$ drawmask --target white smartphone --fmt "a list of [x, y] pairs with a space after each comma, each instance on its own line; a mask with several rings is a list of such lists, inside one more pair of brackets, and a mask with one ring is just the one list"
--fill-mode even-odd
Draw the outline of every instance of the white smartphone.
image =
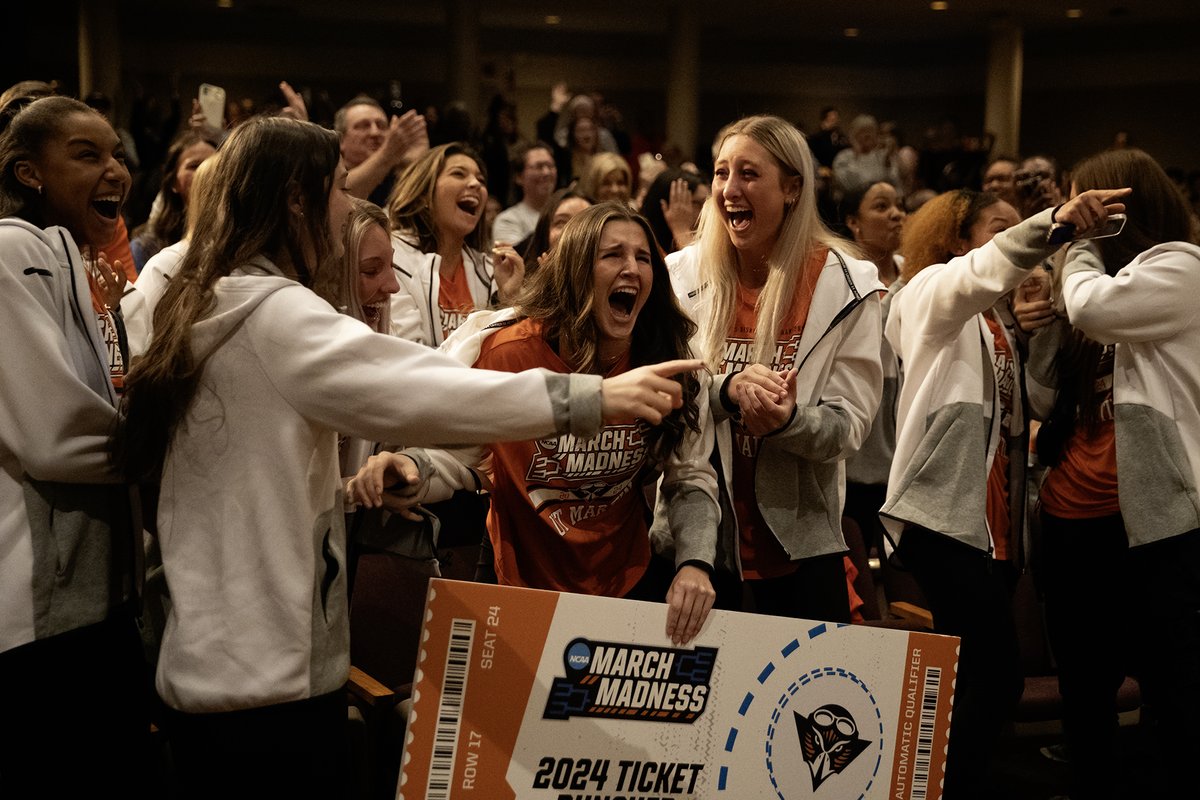
[[1112, 237], [1122, 233], [1126, 220], [1126, 215], [1121, 213], [1115, 213], [1108, 216], [1102, 229], [1092, 233], [1077, 237], [1075, 225], [1071, 223], [1057, 223], [1053, 224], [1046, 239], [1049, 244], [1061, 244], [1076, 239], [1095, 239]]
[[198, 98], [202, 112], [205, 116], [208, 125], [219, 130], [223, 130], [225, 123], [226, 93], [222, 87], [204, 83], [199, 86]]

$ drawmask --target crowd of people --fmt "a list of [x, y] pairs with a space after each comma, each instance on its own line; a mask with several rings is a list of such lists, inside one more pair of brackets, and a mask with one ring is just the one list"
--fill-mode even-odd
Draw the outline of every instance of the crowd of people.
[[[1011, 598], [1019, 573], [1032, 565], [1044, 591], [1076, 798], [1110, 797], [1116, 745], [1115, 692], [1126, 674], [1137, 675], [1165, 786], [1182, 796], [1200, 735], [1200, 439], [1199, 319], [1189, 293], [1200, 289], [1199, 226], [1185, 195], [1150, 155], [1132, 148], [1106, 150], [1064, 172], [1049, 156], [948, 159], [937, 172], [870, 116], [855, 118], [846, 137], [832, 108], [811, 137], [777, 115], [733, 119], [715, 137], [711, 175], [683, 159], [634, 158], [619, 114], [601, 98], [556, 87], [534, 140], [520, 140], [511, 104], [497, 101], [481, 141], [438, 141], [425, 114], [393, 110], [366, 94], [348, 100], [325, 127], [310, 121], [304, 98], [283, 83], [279, 113], [253, 115], [218, 130], [197, 112], [167, 146], [145, 220], [124, 220], [134, 185], [125, 137], [99, 109], [30, 80], [0, 95], [0, 329], [9, 333], [0, 406], [0, 688], [10, 745], [0, 751], [0, 783], [36, 787], [71, 753], [60, 787], [155, 795], [155, 776], [140, 767], [151, 719], [167, 733], [174, 783], [186, 798], [245, 792], [340, 796], [346, 792], [345, 685], [357, 516], [381, 507], [421, 528], [433, 517], [459, 514], [482, 554], [477, 581], [665, 603], [663, 636], [682, 647], [700, 635], [712, 607], [842, 623], [859, 621], [842, 520], [852, 518], [881, 557], [914, 576], [930, 604], [936, 631], [961, 637], [945, 797], [989, 797], [992, 755], [1023, 689]], [[35, 695], [31, 685], [77, 683], [85, 664], [95, 699], [84, 716], [72, 711], [77, 695]], [[1088, 623], [1096, 587], [1123, 600], [1121, 623]], [[584, 468], [565, 453], [602, 452]], [[145, 576], [163, 574], [152, 603]]]

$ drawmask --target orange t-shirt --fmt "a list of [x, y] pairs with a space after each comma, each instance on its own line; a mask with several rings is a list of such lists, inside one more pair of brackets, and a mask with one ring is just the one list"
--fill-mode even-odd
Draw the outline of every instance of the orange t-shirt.
[[99, 248], [99, 252], [103, 253], [111, 266], [116, 267], [117, 262], [120, 261], [122, 269], [126, 275], [129, 283], [133, 284], [137, 278], [137, 271], [130, 245], [127, 228], [123, 218], [118, 216], [117, 228], [113, 241], [103, 247]]
[[456, 330], [475, 309], [466, 273], [465, 265], [460, 265], [448, 279], [445, 275], [440, 275], [438, 303], [443, 340]]
[[1049, 472], [1042, 486], [1040, 497], [1043, 510], [1056, 517], [1067, 519], [1082, 519], [1113, 515], [1119, 513], [1115, 439], [1113, 384], [1114, 345], [1106, 345], [1101, 356], [1094, 388], [1099, 411], [1096, 427], [1091, 431], [1079, 423], [1065, 445], [1060, 462]]
[[1008, 457], [1006, 443], [1011, 431], [1015, 382], [1016, 378], [1013, 354], [1002, 327], [989, 311], [984, 316], [994, 340], [994, 364], [999, 400], [997, 412], [1001, 414], [1000, 439], [987, 481], [986, 517], [993, 539], [993, 559], [1007, 561], [1010, 557], [1010, 526]]
[[[756, 497], [756, 463], [761, 437], [752, 435], [735, 419], [732, 423], [733, 443], [732, 475], [733, 493], [732, 504], [739, 527], [739, 544], [743, 576], [750, 579], [778, 577], [795, 571], [798, 567], [763, 519]], [[817, 279], [828, 255], [828, 248], [819, 248], [810, 255], [799, 276], [791, 307], [781, 328], [770, 368], [776, 370], [791, 367], [797, 360], [799, 343], [806, 323]], [[756, 305], [760, 291], [742, 286], [739, 281], [736, 314], [727, 336], [721, 372], [726, 373], [740, 372], [750, 364], [757, 324]]]
[[[650, 426], [642, 422], [607, 426], [594, 438], [585, 441], [569, 434], [533, 441], [502, 443], [491, 445], [493, 490], [487, 526], [495, 552], [497, 574], [500, 584], [617, 597], [625, 596], [643, 576], [650, 559], [647, 512], [641, 489], [648, 468], [646, 436]], [[475, 367], [513, 372], [542, 367], [562, 374], [572, 371], [543, 337], [541, 323], [525, 319], [496, 332], [485, 341]], [[628, 354], [615, 365], [607, 376], [618, 375], [629, 368]]]

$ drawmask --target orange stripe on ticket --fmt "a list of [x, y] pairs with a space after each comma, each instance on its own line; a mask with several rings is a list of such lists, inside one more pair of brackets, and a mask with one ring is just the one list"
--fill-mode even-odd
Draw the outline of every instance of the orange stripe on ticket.
[[488, 585], [435, 579], [430, 582], [425, 615], [426, 640], [422, 641], [414, 699], [419, 697], [421, 712], [410, 717], [398, 797], [413, 800], [435, 797], [455, 797], [486, 786], [488, 800], [512, 800], [516, 796], [506, 782], [506, 774], [558, 600], [557, 593], [531, 590], [509, 590], [499, 595]]
[[946, 762], [941, 756], [947, 748], [954, 686], [957, 639], [916, 634], [910, 634], [900, 693], [900, 707], [896, 725], [896, 743], [888, 797], [897, 800], [910, 800], [914, 797], [940, 798]]

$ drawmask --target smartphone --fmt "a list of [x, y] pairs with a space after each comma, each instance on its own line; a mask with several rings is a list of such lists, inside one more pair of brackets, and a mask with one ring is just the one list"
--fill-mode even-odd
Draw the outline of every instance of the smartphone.
[[202, 112], [205, 116], [208, 125], [219, 130], [224, 130], [225, 124], [226, 92], [222, 87], [204, 83], [199, 86], [198, 98]]
[[[1079, 237], [1079, 239], [1093, 239], [1106, 238], [1118, 235], [1123, 231], [1127, 218], [1125, 214], [1117, 213], [1109, 215], [1102, 229], [1095, 233]], [[1062, 244], [1076, 239], [1076, 225], [1069, 223], [1055, 223], [1051, 228], [1047, 238], [1047, 244]]]

